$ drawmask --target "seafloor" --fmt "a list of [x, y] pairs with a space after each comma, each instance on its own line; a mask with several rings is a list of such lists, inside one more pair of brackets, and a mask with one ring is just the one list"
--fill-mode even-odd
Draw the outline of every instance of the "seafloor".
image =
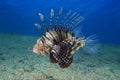
[[104, 44], [103, 43], [98, 54], [94, 54], [94, 55], [87, 54], [81, 50], [76, 53], [74, 57], [74, 60], [70, 67], [65, 69], [62, 69], [56, 64], [51, 63], [50, 64], [48, 55], [44, 56], [34, 54], [33, 52], [28, 49], [28, 48], [33, 46], [35, 44], [37, 37], [25, 36], [16, 35], [12, 34], [0, 34], [0, 80], [120, 80], [120, 46], [116, 45]]

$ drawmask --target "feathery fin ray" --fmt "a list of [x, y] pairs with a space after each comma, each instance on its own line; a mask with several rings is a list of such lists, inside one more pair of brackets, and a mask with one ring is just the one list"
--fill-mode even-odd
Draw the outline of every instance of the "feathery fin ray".
[[85, 39], [85, 47], [84, 45], [83, 50], [87, 52], [87, 53], [94, 54], [98, 53], [100, 46], [100, 45], [99, 41], [95, 35], [92, 35], [90, 36]]

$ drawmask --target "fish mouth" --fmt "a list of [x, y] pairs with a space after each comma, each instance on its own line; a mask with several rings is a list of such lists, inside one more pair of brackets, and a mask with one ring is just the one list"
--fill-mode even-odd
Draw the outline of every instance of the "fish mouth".
[[34, 53], [38, 55], [45, 55], [45, 54], [34, 48], [32, 49], [33, 53]]
[[38, 51], [33, 48], [35, 47], [29, 47], [28, 50], [31, 51], [36, 54], [40, 54], [42, 53], [38, 53]]
[[42, 54], [40, 53], [39, 53], [35, 50], [33, 48], [33, 53], [38, 54]]

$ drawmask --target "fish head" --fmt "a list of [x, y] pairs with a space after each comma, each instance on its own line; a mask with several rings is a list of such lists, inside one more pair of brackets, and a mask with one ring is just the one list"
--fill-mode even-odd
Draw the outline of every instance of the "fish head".
[[50, 53], [51, 49], [52, 48], [48, 45], [42, 42], [41, 39], [38, 39], [36, 44], [34, 45], [33, 50], [34, 53], [43, 55], [46, 54]]

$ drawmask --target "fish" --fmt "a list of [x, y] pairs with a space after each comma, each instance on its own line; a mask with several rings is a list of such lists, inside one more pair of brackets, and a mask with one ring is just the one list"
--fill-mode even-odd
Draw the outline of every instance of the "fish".
[[[97, 53], [99, 48], [100, 47], [98, 41], [97, 43], [98, 38], [97, 40], [96, 36], [90, 36], [85, 38], [85, 36], [81, 36], [77, 37], [79, 31], [80, 33], [80, 30], [75, 30], [76, 26], [81, 23], [84, 19], [84, 17], [79, 15], [77, 12], [72, 13], [72, 12], [70, 9], [61, 20], [60, 17], [62, 13], [62, 8], [60, 8], [60, 9], [57, 16], [56, 17], [54, 24], [53, 23], [54, 10], [52, 9], [51, 8], [50, 17], [50, 24], [48, 28], [46, 25], [44, 19], [44, 15], [41, 13], [38, 14], [40, 18], [42, 25], [43, 26], [39, 25], [41, 24], [35, 23], [35, 26], [39, 28], [41, 31], [42, 36], [39, 38], [38, 39], [36, 43], [33, 47], [33, 52], [40, 55], [49, 55], [49, 59], [51, 63], [55, 63], [59, 65], [62, 68], [68, 68], [71, 64], [73, 61], [73, 57], [74, 53], [80, 49], [81, 48], [87, 52], [93, 54]], [[75, 32], [77, 32], [77, 36], [76, 33]]]

